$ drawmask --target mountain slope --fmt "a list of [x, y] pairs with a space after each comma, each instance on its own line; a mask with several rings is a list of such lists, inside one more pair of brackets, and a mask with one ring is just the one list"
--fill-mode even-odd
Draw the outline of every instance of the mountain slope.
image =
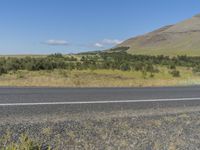
[[181, 55], [196, 56], [200, 56], [200, 15], [196, 15], [190, 19], [184, 21], [173, 25], [166, 26], [154, 31], [144, 35], [129, 39], [125, 41], [121, 44], [116, 47], [130, 47], [128, 51], [129, 53], [134, 54], [158, 55], [167, 55], [172, 56]]

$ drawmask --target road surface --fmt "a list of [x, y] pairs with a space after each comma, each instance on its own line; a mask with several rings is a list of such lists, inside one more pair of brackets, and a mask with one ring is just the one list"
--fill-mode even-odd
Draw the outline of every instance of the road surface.
[[73, 112], [92, 111], [105, 111], [125, 109], [142, 109], [164, 107], [177, 107], [196, 106], [200, 105], [200, 86], [193, 86], [189, 87], [169, 87], [147, 88], [18, 88], [0, 87], [0, 116], [19, 115], [33, 115], [63, 113]]

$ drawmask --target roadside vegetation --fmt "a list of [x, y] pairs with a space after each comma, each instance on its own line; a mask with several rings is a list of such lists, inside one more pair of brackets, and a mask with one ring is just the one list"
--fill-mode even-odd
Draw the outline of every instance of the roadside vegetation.
[[23, 134], [22, 135], [18, 137], [18, 141], [16, 142], [12, 141], [12, 136], [14, 136], [10, 133], [7, 133], [3, 135], [0, 139], [1, 146], [0, 150], [51, 150], [51, 147], [47, 145], [43, 144], [28, 137], [27, 135]]
[[159, 71], [158, 73], [154, 73], [152, 78], [152, 73], [145, 73], [138, 71], [132, 71], [110, 70], [106, 69], [86, 70], [75, 70], [57, 69], [48, 71], [44, 70], [38, 71], [32, 71], [20, 70], [13, 72], [12, 71], [6, 74], [0, 75], [0, 86], [34, 86], [57, 87], [128, 87], [161, 86], [166, 86], [187, 85], [200, 84], [200, 77], [198, 74], [194, 74], [192, 70], [184, 67], [177, 67], [180, 73], [180, 77], [175, 77], [171, 74], [171, 70], [166, 67], [158, 67]]
[[179, 56], [175, 57], [161, 56], [132, 55], [122, 51], [123, 52], [102, 52], [91, 54], [79, 55], [69, 56], [65, 56], [61, 54], [53, 54], [48, 56], [40, 57], [0, 57], [0, 73], [3, 74], [9, 73], [11, 71], [26, 70], [30, 71], [51, 70], [57, 69], [76, 70], [87, 70], [87, 69], [91, 70], [104, 69], [112, 70], [133, 71], [139, 71], [153, 74], [159, 72], [158, 66], [163, 66], [167, 67], [172, 70], [172, 75], [177, 76], [178, 72], [177, 67], [185, 67], [192, 68], [194, 72], [200, 72], [200, 57], [195, 57]]
[[122, 51], [112, 49], [114, 50], [108, 52], [104, 51], [103, 52], [87, 53], [69, 56], [63, 55], [58, 53], [47, 56], [39, 57], [23, 56], [25, 57], [0, 57], [0, 85], [7, 86], [47, 86], [84, 87], [110, 87], [125, 86], [129, 87], [142, 86], [161, 86], [178, 85], [199, 84], [200, 78], [200, 57], [195, 57], [179, 56], [175, 57], [159, 56], [133, 55], [129, 54], [124, 51], [124, 47]]

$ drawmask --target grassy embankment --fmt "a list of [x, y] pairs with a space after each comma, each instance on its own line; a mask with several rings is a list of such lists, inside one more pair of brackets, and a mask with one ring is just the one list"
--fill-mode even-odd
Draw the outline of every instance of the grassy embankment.
[[138, 71], [130, 71], [108, 70], [75, 70], [71, 71], [67, 70], [42, 71], [23, 71], [11, 72], [7, 74], [0, 75], [0, 86], [36, 86], [59, 87], [135, 87], [158, 86], [166, 86], [189, 85], [200, 84], [200, 75], [193, 73], [191, 69], [180, 67], [176, 67], [180, 72], [180, 77], [174, 77], [170, 74], [170, 70], [165, 67], [159, 67], [159, 73], [154, 73], [154, 77], [150, 77], [150, 74], [145, 75]]

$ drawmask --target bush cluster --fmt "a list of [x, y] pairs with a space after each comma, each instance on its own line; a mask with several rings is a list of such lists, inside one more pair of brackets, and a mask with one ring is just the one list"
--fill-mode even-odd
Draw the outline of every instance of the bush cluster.
[[71, 64], [72, 64], [77, 61], [77, 59], [73, 57], [64, 57], [63, 55], [59, 54], [55, 54], [45, 57], [23, 57], [25, 58], [9, 57], [8, 58], [2, 57], [0, 59], [0, 74], [2, 74], [6, 73], [10, 71], [25, 70], [33, 71], [42, 70], [47, 70], [60, 69], [64, 69], [71, 68]]
[[175, 69], [171, 71], [170, 74], [174, 77], [180, 77], [180, 71], [179, 71]]
[[176, 68], [177, 66], [192, 67], [194, 72], [200, 72], [200, 57], [194, 57], [180, 56], [171, 58], [167, 56], [158, 56], [136, 55], [132, 55], [123, 51], [121, 52], [107, 52], [95, 53], [88, 55], [83, 55], [80, 60], [72, 56], [65, 56], [61, 54], [54, 54], [44, 57], [24, 57], [20, 58], [16, 57], [0, 57], [0, 74], [6, 73], [10, 71], [25, 70], [34, 71], [43, 70], [66, 69], [70, 70], [77, 69], [75, 70], [92, 69], [90, 70], [99, 69], [115, 69], [124, 71], [128, 71], [132, 70], [136, 71], [140, 71], [144, 74], [149, 73], [153, 77], [155, 73], [159, 72], [157, 66], [166, 66], [173, 71], [171, 71], [172, 76], [176, 76], [176, 77], [180, 76], [180, 72]]

